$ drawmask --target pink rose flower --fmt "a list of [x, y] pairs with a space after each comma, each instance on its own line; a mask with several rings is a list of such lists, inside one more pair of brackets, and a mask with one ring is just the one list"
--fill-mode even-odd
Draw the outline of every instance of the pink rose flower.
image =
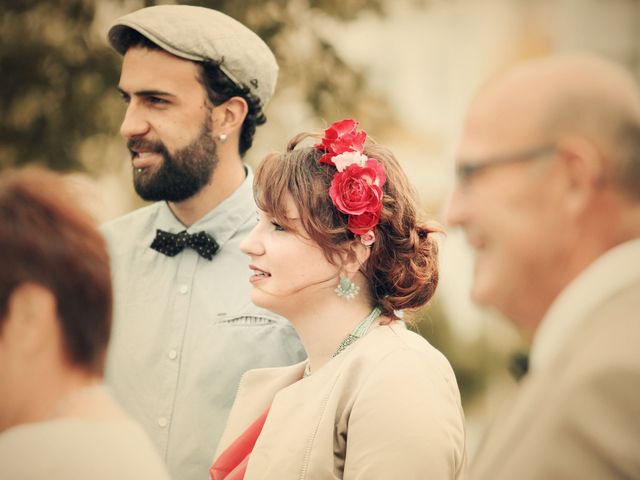
[[335, 174], [329, 190], [329, 194], [336, 208], [343, 213], [351, 215], [360, 215], [366, 212], [374, 212], [380, 210], [381, 206], [382, 191], [381, 187], [385, 180], [378, 177], [380, 172], [373, 163], [378, 164], [376, 160], [369, 159], [364, 167], [354, 164], [347, 167], [343, 172], [339, 172]]
[[366, 132], [357, 130], [357, 122], [351, 118], [333, 123], [326, 131], [321, 142], [313, 147], [326, 151], [318, 161], [337, 167], [337, 171], [332, 180], [329, 191], [330, 197], [335, 207], [341, 212], [348, 215], [348, 221], [347, 228], [353, 233], [360, 236], [360, 241], [365, 245], [369, 246], [375, 242], [375, 228], [379, 221], [382, 208], [382, 187], [387, 180], [383, 164], [363, 154], [365, 141], [367, 136]]
[[372, 231], [379, 222], [381, 209], [380, 211], [374, 212], [366, 212], [360, 215], [350, 215], [348, 221], [348, 229], [352, 232], [357, 235], [365, 235]]
[[362, 153], [364, 148], [364, 142], [367, 136], [366, 132], [357, 130], [357, 121], [350, 119], [346, 119], [332, 124], [326, 129], [321, 143], [314, 146], [327, 152], [318, 161], [329, 164], [334, 165], [332, 158], [336, 155], [351, 151]]
[[375, 178], [373, 182], [380, 187], [382, 187], [386, 181], [386, 176], [384, 167], [381, 163], [374, 159], [370, 158], [365, 162], [365, 167], [372, 169], [375, 173]]

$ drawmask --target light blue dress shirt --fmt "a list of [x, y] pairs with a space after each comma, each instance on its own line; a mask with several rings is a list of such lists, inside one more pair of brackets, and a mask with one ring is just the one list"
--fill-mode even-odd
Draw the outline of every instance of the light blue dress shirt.
[[282, 366], [298, 362], [306, 356], [294, 330], [286, 320], [253, 305], [250, 300], [249, 259], [239, 249], [240, 242], [254, 226], [257, 215], [252, 193], [252, 173], [248, 170], [247, 177], [238, 190], [187, 230], [192, 233], [204, 230], [213, 236], [221, 247], [210, 262], [188, 248], [171, 258], [150, 248], [157, 228], [176, 233], [186, 229], [175, 217], [165, 202], [154, 203], [106, 224], [102, 228], [110, 248], [115, 301], [112, 337], [108, 353], [106, 379], [115, 397], [134, 418], [141, 423], [166, 461], [172, 476], [180, 480], [205, 480], [237, 389], [241, 375], [247, 370], [258, 367]]

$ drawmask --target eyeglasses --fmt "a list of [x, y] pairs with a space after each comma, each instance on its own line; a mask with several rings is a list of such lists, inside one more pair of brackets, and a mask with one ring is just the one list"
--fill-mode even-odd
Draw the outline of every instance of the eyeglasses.
[[466, 185], [479, 173], [485, 170], [496, 166], [522, 162], [541, 158], [547, 155], [554, 153], [557, 148], [553, 145], [546, 145], [544, 146], [535, 148], [510, 155], [505, 155], [487, 159], [479, 162], [469, 163], [459, 162], [456, 168], [456, 176], [460, 185]]

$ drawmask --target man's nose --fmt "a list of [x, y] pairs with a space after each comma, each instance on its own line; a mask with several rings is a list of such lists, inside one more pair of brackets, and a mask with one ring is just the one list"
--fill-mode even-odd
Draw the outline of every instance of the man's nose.
[[144, 118], [139, 107], [132, 102], [128, 104], [120, 129], [120, 134], [126, 139], [138, 137], [145, 135], [149, 130], [149, 123]]
[[463, 225], [466, 219], [467, 211], [467, 202], [459, 188], [460, 187], [456, 187], [451, 194], [446, 204], [444, 212], [444, 219], [447, 225], [454, 226], [459, 226]]

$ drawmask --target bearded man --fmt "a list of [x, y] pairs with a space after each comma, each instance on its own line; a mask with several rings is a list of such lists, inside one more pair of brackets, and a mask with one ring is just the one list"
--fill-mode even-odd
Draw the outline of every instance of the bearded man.
[[266, 121], [262, 110], [274, 92], [278, 67], [272, 52], [257, 35], [230, 17], [208, 8], [178, 5], [164, 5], [141, 9], [116, 20], [108, 33], [109, 42], [123, 57], [119, 89], [127, 106], [121, 130], [131, 155], [135, 190], [143, 199], [156, 202], [102, 226], [111, 253], [115, 298], [114, 332], [107, 365], [107, 379], [117, 399], [142, 424], [169, 466], [172, 477], [188, 480], [206, 477], [241, 375], [250, 368], [289, 365], [305, 357], [298, 339], [287, 321], [251, 304], [248, 259], [240, 252], [239, 245], [256, 221], [256, 209], [252, 196], [252, 174], [241, 158], [251, 146], [256, 127]]

